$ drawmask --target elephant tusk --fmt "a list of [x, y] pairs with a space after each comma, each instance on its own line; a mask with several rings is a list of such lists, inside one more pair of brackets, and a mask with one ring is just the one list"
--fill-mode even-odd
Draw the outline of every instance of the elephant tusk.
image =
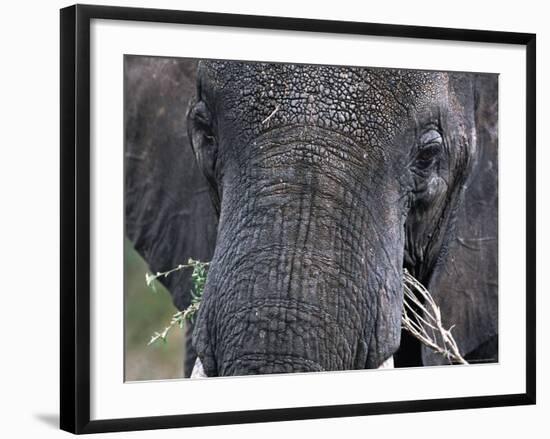
[[208, 377], [207, 376], [202, 365], [202, 364], [201, 360], [197, 357], [190, 377], [191, 379], [202, 378]]
[[393, 369], [394, 367], [394, 360], [393, 356], [391, 356], [381, 364], [378, 368], [379, 369]]

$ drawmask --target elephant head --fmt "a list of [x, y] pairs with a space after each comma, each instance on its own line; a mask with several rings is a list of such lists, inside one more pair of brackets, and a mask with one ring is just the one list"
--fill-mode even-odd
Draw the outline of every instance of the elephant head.
[[[154, 158], [156, 172], [142, 171], [134, 179], [147, 172], [152, 188], [168, 181], [163, 211], [170, 221], [152, 215], [148, 224], [131, 223], [129, 234], [139, 251], [149, 253], [148, 262], [172, 259], [189, 253], [189, 243], [209, 234], [206, 254], [214, 250], [202, 303], [193, 336], [193, 343], [207, 376], [375, 368], [401, 350], [402, 274], [405, 267], [451, 308], [459, 295], [479, 294], [459, 309], [472, 315], [455, 315], [460, 325], [458, 339], [470, 342], [466, 354], [496, 336], [496, 311], [481, 330], [472, 302], [480, 301], [493, 310], [497, 288], [489, 274], [462, 290], [454, 289], [452, 280], [475, 273], [480, 248], [492, 244], [484, 256], [492, 260], [491, 270], [496, 270], [493, 236], [496, 232], [496, 153], [492, 115], [487, 109], [494, 103], [496, 79], [494, 75], [351, 67], [222, 61], [201, 61], [198, 66], [196, 95], [193, 101], [186, 95], [178, 113], [188, 106], [187, 135], [203, 178], [183, 172], [191, 163], [167, 164], [172, 155], [189, 158], [189, 146], [183, 139], [166, 149], [164, 162]], [[203, 210], [198, 225], [177, 216], [186, 207], [180, 195], [191, 188], [191, 194], [201, 194], [201, 207], [208, 189], [214, 211]], [[467, 187], [480, 173], [493, 183], [485, 194], [479, 188], [472, 199]], [[144, 201], [127, 202], [127, 216], [134, 218], [144, 211]], [[188, 302], [176, 284], [185, 280], [174, 278], [169, 286], [181, 307]], [[158, 250], [144, 231], [168, 226], [156, 234]], [[466, 225], [478, 214], [484, 221], [483, 229]], [[160, 175], [163, 162], [173, 177], [153, 181]], [[417, 352], [426, 363], [438, 363], [418, 347]], [[215, 248], [212, 229], [217, 222]], [[448, 290], [439, 292], [438, 284], [445, 285]], [[172, 128], [182, 134], [182, 125]], [[492, 169], [485, 169], [492, 159]]]

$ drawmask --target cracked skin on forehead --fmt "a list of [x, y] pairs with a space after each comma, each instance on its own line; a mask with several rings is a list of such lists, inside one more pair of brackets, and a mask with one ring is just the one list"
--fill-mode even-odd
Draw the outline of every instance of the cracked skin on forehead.
[[371, 144], [383, 144], [392, 138], [399, 128], [394, 122], [407, 116], [414, 110], [419, 111], [442, 99], [446, 99], [448, 79], [447, 73], [439, 72], [316, 65], [305, 65], [274, 63], [257, 63], [230, 61], [201, 61], [199, 68], [202, 91], [214, 96], [206, 96], [208, 100], [213, 98], [231, 124], [237, 122], [244, 128], [242, 134], [250, 139], [257, 137], [276, 127], [295, 125], [315, 126], [339, 132], [360, 142], [368, 140]]

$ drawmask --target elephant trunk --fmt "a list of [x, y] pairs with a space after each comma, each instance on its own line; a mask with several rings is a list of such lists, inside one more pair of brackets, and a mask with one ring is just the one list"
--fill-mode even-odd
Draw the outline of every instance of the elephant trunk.
[[372, 212], [376, 204], [365, 199], [368, 194], [357, 182], [342, 182], [340, 173], [323, 172], [316, 165], [330, 160], [332, 151], [342, 154], [341, 150], [321, 148], [316, 144], [285, 145], [291, 152], [276, 154], [271, 147], [269, 167], [254, 163], [251, 167], [254, 173], [242, 175], [224, 186], [218, 240], [193, 338], [194, 344], [207, 376], [359, 369], [377, 366], [393, 354], [399, 343], [400, 326], [402, 249], [401, 233], [383, 234], [378, 229], [394, 226], [392, 212]]

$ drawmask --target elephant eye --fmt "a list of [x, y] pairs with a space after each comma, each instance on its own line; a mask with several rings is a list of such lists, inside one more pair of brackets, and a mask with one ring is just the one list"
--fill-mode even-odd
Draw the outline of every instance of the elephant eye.
[[436, 156], [437, 156], [441, 149], [441, 144], [434, 143], [426, 146], [422, 148], [419, 152], [417, 156], [417, 160], [420, 161], [427, 161], [432, 159]]
[[441, 133], [435, 129], [430, 129], [421, 135], [418, 150], [416, 157], [416, 166], [420, 169], [426, 169], [435, 162], [435, 160], [439, 155], [442, 149], [443, 141]]
[[206, 105], [203, 101], [199, 101], [192, 110], [191, 117], [195, 124], [197, 128], [201, 130], [204, 136], [209, 140], [213, 140], [214, 136], [212, 124], [212, 118], [209, 110]]

